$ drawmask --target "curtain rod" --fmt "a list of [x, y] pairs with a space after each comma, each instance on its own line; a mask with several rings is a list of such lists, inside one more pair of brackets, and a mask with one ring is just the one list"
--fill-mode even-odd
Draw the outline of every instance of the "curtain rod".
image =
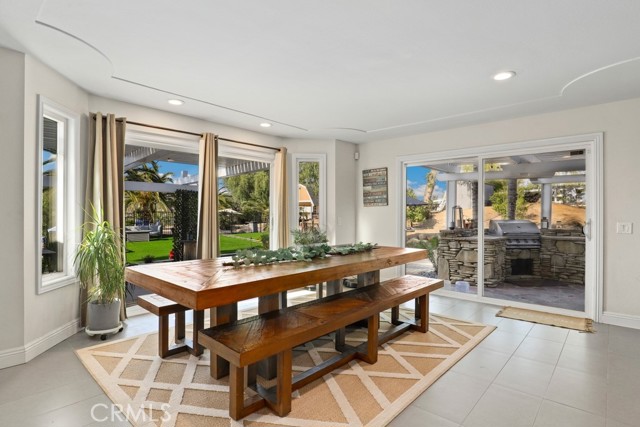
[[[197, 133], [176, 129], [164, 127], [137, 122], [131, 121], [127, 121], [121, 118], [117, 118], [116, 121], [124, 121], [128, 124], [168, 131], [190, 135], [201, 137], [202, 135], [201, 133]], [[278, 151], [281, 149], [278, 148], [252, 143], [230, 139], [219, 137], [216, 139], [223, 141], [246, 145]], [[95, 119], [95, 115], [93, 115], [94, 121]]]

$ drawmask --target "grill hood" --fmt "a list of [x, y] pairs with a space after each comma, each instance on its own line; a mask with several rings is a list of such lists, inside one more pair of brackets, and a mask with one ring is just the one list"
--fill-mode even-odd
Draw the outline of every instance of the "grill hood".
[[540, 236], [540, 232], [537, 226], [533, 222], [526, 220], [490, 220], [489, 229], [488, 233], [496, 236], [515, 237], [515, 238], [522, 237], [528, 237], [537, 238]]

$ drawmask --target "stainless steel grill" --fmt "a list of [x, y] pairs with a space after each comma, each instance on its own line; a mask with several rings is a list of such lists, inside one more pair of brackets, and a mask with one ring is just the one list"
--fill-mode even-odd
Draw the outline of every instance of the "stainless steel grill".
[[506, 238], [506, 244], [507, 248], [540, 248], [541, 245], [540, 232], [538, 228], [533, 222], [526, 220], [490, 220], [488, 234], [496, 236], [502, 236]]

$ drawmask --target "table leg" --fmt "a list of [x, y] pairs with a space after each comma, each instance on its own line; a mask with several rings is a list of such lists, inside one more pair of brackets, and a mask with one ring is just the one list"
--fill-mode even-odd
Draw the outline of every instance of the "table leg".
[[204, 328], [204, 310], [193, 310], [193, 335], [192, 348], [188, 351], [195, 356], [199, 356], [203, 353], [204, 347], [199, 344], [199, 339], [197, 331], [198, 331]]
[[[231, 322], [237, 320], [238, 315], [237, 304], [233, 303], [228, 305], [210, 308], [210, 325], [213, 326]], [[212, 353], [210, 356], [210, 374], [215, 379], [219, 379], [229, 374], [229, 363], [224, 359], [217, 355]]]
[[[259, 315], [261, 314], [280, 309], [282, 301], [281, 298], [281, 294], [273, 294], [259, 297], [258, 308]], [[259, 362], [258, 367], [258, 371], [259, 375], [266, 379], [272, 379], [276, 377], [277, 373], [277, 360], [276, 356], [272, 356]]]
[[[345, 328], [341, 328], [335, 331], [335, 346], [336, 350], [341, 351], [343, 350], [345, 345], [346, 330]], [[341, 292], [342, 288], [342, 280], [335, 280], [326, 282], [326, 290], [327, 296], [333, 295]]]
[[359, 288], [365, 286], [371, 285], [380, 282], [380, 270], [376, 270], [370, 272], [358, 274], [357, 279], [357, 287]]

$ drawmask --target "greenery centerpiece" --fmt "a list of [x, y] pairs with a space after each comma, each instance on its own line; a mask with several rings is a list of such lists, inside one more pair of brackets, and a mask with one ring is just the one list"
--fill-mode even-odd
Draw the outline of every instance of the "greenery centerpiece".
[[293, 238], [294, 244], [301, 246], [319, 244], [324, 244], [328, 242], [327, 236], [325, 232], [316, 227], [311, 227], [304, 229], [295, 229], [291, 230]]
[[305, 261], [309, 262], [315, 259], [320, 259], [325, 258], [329, 255], [347, 255], [355, 253], [369, 251], [375, 248], [378, 244], [366, 243], [361, 242], [351, 245], [346, 245], [330, 246], [324, 243], [285, 248], [274, 250], [250, 249], [238, 251], [232, 258], [232, 262], [224, 262], [222, 265], [238, 267], [256, 265], [264, 265], [284, 262]]
[[103, 334], [122, 327], [119, 320], [120, 310], [120, 305], [125, 293], [124, 264], [121, 242], [119, 236], [108, 221], [102, 220], [102, 215], [97, 213], [94, 208], [92, 219], [83, 225], [84, 236], [75, 256], [74, 265], [81, 286], [88, 291], [89, 300], [86, 329], [88, 334], [99, 333]]

